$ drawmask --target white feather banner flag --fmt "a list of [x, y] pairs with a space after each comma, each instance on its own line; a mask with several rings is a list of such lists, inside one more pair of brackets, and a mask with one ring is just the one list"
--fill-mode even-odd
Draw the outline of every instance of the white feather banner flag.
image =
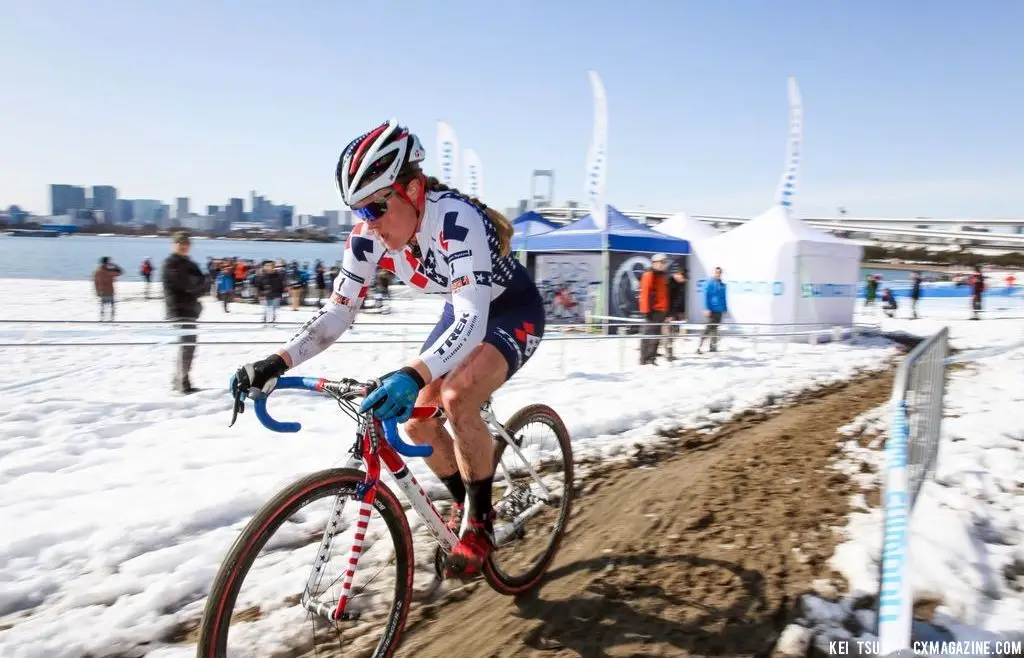
[[459, 184], [459, 153], [458, 142], [454, 131], [450, 125], [443, 121], [439, 121], [437, 136], [437, 155], [440, 166], [440, 173], [439, 180], [447, 186], [457, 188]]
[[604, 199], [604, 190], [607, 177], [607, 133], [608, 127], [606, 93], [602, 82], [596, 71], [590, 70], [588, 73], [593, 93], [594, 111], [594, 121], [592, 138], [588, 153], [585, 192], [588, 205], [596, 226], [603, 230], [607, 225], [607, 206]]
[[776, 204], [791, 210], [797, 189], [798, 172], [801, 158], [803, 122], [803, 110], [800, 92], [795, 78], [791, 76], [788, 80], [789, 130], [785, 168], [776, 193]]
[[478, 155], [474, 150], [466, 148], [463, 152], [465, 182], [466, 186], [465, 192], [472, 197], [483, 198], [484, 193], [483, 190], [482, 165]]

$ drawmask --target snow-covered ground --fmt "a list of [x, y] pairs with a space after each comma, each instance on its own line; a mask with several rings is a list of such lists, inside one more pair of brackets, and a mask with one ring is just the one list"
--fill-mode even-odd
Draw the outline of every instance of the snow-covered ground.
[[[352, 424], [323, 399], [291, 392], [276, 393], [270, 406], [282, 420], [302, 420], [303, 431], [292, 436], [270, 433], [249, 412], [230, 430], [226, 383], [237, 365], [267, 354], [296, 327], [218, 326], [203, 330], [200, 340], [226, 343], [198, 347], [192, 383], [207, 389], [186, 398], [169, 392], [175, 347], [164, 328], [141, 325], [98, 327], [3, 324], [12, 319], [95, 320], [98, 306], [87, 282], [0, 281], [0, 343], [70, 339], [93, 342], [160, 342], [154, 345], [0, 348], [0, 394], [0, 630], [0, 656], [102, 656], [147, 644], [153, 655], [169, 655], [159, 644], [184, 616], [197, 615], [214, 573], [242, 524], [277, 490], [296, 476], [344, 462]], [[718, 355], [694, 355], [695, 338], [678, 340], [685, 353], [673, 364], [639, 367], [635, 340], [545, 341], [525, 368], [495, 396], [495, 407], [502, 418], [526, 403], [542, 401], [554, 406], [567, 422], [577, 457], [615, 455], [667, 426], [705, 426], [866, 369], [881, 368], [897, 351], [886, 341], [864, 338], [852, 344], [757, 345], [726, 338]], [[381, 327], [362, 323], [326, 353], [297, 369], [296, 374], [371, 377], [401, 365], [415, 353], [416, 344], [375, 345], [356, 341], [419, 339], [439, 312], [439, 299], [398, 300], [391, 316], [362, 315], [361, 322], [422, 323], [414, 326]], [[1011, 321], [968, 323], [954, 333], [954, 346], [970, 348], [1017, 340]], [[139, 284], [121, 284], [118, 320], [160, 320], [163, 302], [141, 300]], [[258, 307], [234, 303], [229, 315], [208, 299], [203, 321], [258, 321]], [[413, 471], [431, 493], [440, 493], [438, 483], [419, 461], [412, 463]], [[933, 320], [884, 321], [920, 333], [940, 325]], [[312, 311], [280, 309], [279, 320], [299, 322]], [[950, 406], [973, 407], [979, 403], [950, 391]]]
[[[915, 624], [913, 648], [923, 653], [950, 655], [992, 655], [999, 648], [1019, 655], [1024, 634], [1024, 342], [1024, 320], [967, 321], [964, 304], [945, 300], [922, 307], [924, 319], [884, 319], [884, 330], [930, 333], [945, 325], [950, 326], [952, 347], [965, 350], [954, 358], [965, 359], [963, 366], [950, 372], [945, 403], [945, 415], [935, 477], [923, 485], [911, 519], [910, 562], [915, 600], [936, 603], [932, 626]], [[879, 509], [869, 509], [859, 494], [854, 504], [861, 509], [852, 515], [832, 564], [850, 583], [851, 591], [835, 603], [809, 597], [803, 601], [804, 626], [812, 629], [820, 650], [829, 651], [829, 641], [846, 641], [850, 651], [875, 649], [872, 643], [875, 618], [871, 609], [855, 610], [855, 603], [863, 594], [877, 594], [882, 515]], [[888, 404], [866, 413], [839, 432], [844, 436], [845, 458], [837, 465], [868, 487], [878, 487], [883, 470], [882, 442], [891, 414]], [[858, 446], [857, 435], [877, 435], [871, 450]], [[788, 639], [808, 634], [794, 627]], [[872, 472], [862, 472], [860, 462], [872, 464]], [[959, 644], [929, 645], [925, 642], [945, 641]]]

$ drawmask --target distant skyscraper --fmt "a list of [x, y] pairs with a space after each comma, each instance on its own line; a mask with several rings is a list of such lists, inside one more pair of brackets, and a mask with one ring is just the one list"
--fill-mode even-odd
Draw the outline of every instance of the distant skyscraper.
[[229, 223], [234, 223], [243, 221], [243, 199], [239, 198], [231, 198], [227, 207], [227, 219]]
[[116, 214], [117, 188], [107, 185], [92, 186], [92, 209], [103, 211], [103, 214], [105, 223], [114, 223]]
[[189, 214], [190, 199], [186, 197], [180, 197], [176, 199], [176, 216], [179, 220], [188, 216]]
[[215, 205], [207, 205], [206, 212], [207, 216], [216, 217], [218, 214], [219, 207]]
[[158, 215], [161, 204], [158, 200], [140, 199], [132, 200], [132, 209], [134, 221], [140, 224], [158, 224]]
[[133, 208], [133, 201], [128, 199], [117, 199], [115, 217], [115, 223], [124, 224], [130, 223], [134, 219]]
[[340, 211], [336, 210], [327, 210], [323, 212], [327, 222], [326, 226], [329, 233], [334, 233], [338, 232], [340, 223]]
[[156, 220], [158, 225], [163, 228], [174, 227], [181, 225], [171, 221], [170, 216], [170, 205], [160, 203], [158, 207]]
[[63, 184], [50, 184], [51, 204], [51, 215], [63, 215], [77, 209], [84, 209], [87, 207], [86, 202], [86, 195], [84, 187], [75, 186]]

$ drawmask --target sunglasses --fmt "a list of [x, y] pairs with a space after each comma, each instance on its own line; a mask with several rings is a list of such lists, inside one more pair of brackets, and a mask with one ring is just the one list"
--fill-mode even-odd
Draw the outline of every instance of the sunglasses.
[[396, 193], [392, 190], [388, 190], [383, 196], [376, 200], [369, 202], [365, 206], [353, 209], [353, 214], [360, 219], [367, 221], [377, 221], [387, 212], [389, 199]]

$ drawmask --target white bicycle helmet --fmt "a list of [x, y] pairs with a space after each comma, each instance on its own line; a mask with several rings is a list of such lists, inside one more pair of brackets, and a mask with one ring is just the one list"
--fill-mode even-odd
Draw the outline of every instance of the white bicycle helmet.
[[378, 191], [394, 184], [399, 174], [407, 164], [425, 160], [425, 152], [417, 136], [398, 124], [397, 119], [390, 119], [369, 132], [350, 142], [341, 155], [336, 170], [336, 183], [343, 202], [350, 207], [358, 204]]

